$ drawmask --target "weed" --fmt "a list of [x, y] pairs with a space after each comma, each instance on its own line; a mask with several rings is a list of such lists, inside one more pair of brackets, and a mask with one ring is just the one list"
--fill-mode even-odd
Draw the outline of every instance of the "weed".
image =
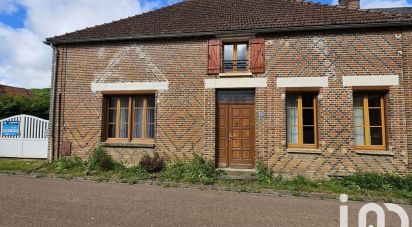
[[263, 162], [258, 162], [257, 165], [257, 170], [256, 175], [258, 179], [259, 182], [263, 184], [272, 184], [273, 178], [273, 171], [266, 166]]
[[195, 154], [192, 160], [184, 162], [185, 161], [178, 160], [166, 167], [165, 171], [161, 174], [163, 178], [178, 182], [183, 180], [183, 181], [191, 183], [199, 183], [207, 185], [212, 184], [216, 182], [217, 178], [221, 173], [221, 171], [215, 169], [215, 164], [211, 161], [206, 161], [201, 155]]
[[384, 191], [401, 190], [412, 191], [412, 175], [410, 175], [403, 177], [397, 175], [389, 174], [366, 173], [358, 172], [352, 175], [342, 178], [341, 181], [342, 185], [353, 188], [363, 189], [377, 191]]
[[43, 167], [40, 171], [40, 172], [51, 173], [60, 174], [64, 174], [79, 175], [85, 171], [85, 165], [83, 161], [80, 158], [76, 157], [63, 157], [62, 159], [55, 161], [51, 162], [48, 166]]
[[108, 171], [112, 170], [121, 171], [125, 169], [124, 165], [118, 162], [114, 161], [112, 157], [101, 147], [96, 147], [93, 151], [90, 157], [89, 156], [88, 170], [91, 171]]
[[158, 153], [156, 153], [152, 156], [146, 154], [143, 156], [139, 163], [141, 167], [150, 173], [153, 173], [161, 171], [164, 167], [164, 162], [162, 158], [160, 157]]

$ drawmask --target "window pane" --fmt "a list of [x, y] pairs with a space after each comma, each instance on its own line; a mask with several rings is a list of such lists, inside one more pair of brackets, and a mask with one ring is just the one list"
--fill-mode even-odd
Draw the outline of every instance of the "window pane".
[[247, 45], [245, 44], [238, 44], [237, 47], [238, 56], [238, 60], [247, 60], [246, 57], [247, 49]]
[[155, 113], [155, 109], [153, 108], [149, 108], [147, 111], [147, 138], [154, 138], [154, 129]]
[[364, 112], [363, 108], [355, 108], [354, 111], [354, 117], [355, 127], [364, 127]]
[[364, 111], [362, 107], [363, 105], [363, 101], [362, 97], [359, 96], [355, 98], [354, 118], [355, 126], [355, 145], [365, 145], [365, 140], [364, 121]]
[[368, 95], [368, 103], [369, 107], [381, 107], [381, 99], [380, 101], [381, 96], [377, 94], [372, 94], [374, 95]]
[[304, 109], [302, 110], [303, 112], [303, 125], [313, 126], [314, 124], [314, 110], [312, 109]]
[[134, 116], [134, 123], [135, 121], [134, 128], [134, 138], [142, 138], [142, 133], [143, 129], [142, 127], [143, 113], [143, 109], [139, 108], [140, 109], [135, 109]]
[[117, 110], [117, 97], [108, 97], [108, 138], [116, 138], [116, 128]]
[[364, 127], [355, 127], [355, 145], [365, 145], [365, 136]]
[[128, 127], [129, 115], [128, 117], [129, 109], [129, 97], [121, 97], [120, 102], [121, 109], [120, 110], [120, 138], [128, 138]]
[[357, 108], [363, 108], [364, 104], [363, 106], [363, 95], [355, 94], [354, 97], [354, 107]]
[[154, 108], [155, 106], [155, 96], [147, 96], [147, 104], [148, 108]]
[[115, 123], [116, 121], [116, 117], [117, 113], [116, 109], [109, 109], [109, 122], [107, 123]]
[[382, 127], [373, 127], [371, 128], [370, 129], [371, 145], [383, 145], [383, 144]]
[[135, 108], [143, 108], [143, 96], [136, 96], [135, 99]]
[[134, 117], [134, 122], [133, 137], [136, 138], [143, 138], [143, 107], [144, 105], [143, 100], [143, 96], [136, 96], [135, 98]]
[[288, 95], [287, 98], [287, 129], [288, 143], [291, 144], [297, 144], [299, 143], [298, 138], [299, 138], [298, 131], [298, 97], [295, 95]]
[[247, 45], [245, 44], [239, 44], [237, 45], [238, 59], [237, 65], [238, 67], [238, 71], [246, 71], [247, 69]]
[[152, 125], [148, 125], [147, 128], [147, 138], [149, 138], [153, 139], [155, 137], [154, 124], [150, 124]]
[[232, 45], [224, 45], [224, 60], [233, 60], [233, 54], [234, 46]]
[[303, 143], [306, 144], [315, 144], [315, 136], [314, 127], [312, 126], [308, 127], [303, 127]]
[[116, 125], [114, 124], [109, 124], [108, 127], [108, 137], [110, 138], [114, 138], [116, 137], [116, 133], [115, 128], [116, 130]]
[[117, 98], [115, 97], [109, 97], [108, 100], [109, 104], [109, 108], [117, 108]]
[[315, 106], [312, 104], [314, 104], [313, 99], [314, 101], [314, 95], [310, 94], [305, 94], [303, 95], [302, 96], [302, 106], [303, 108], [307, 107], [311, 107]]
[[234, 46], [232, 45], [224, 45], [224, 70], [225, 72], [229, 72], [233, 71], [233, 51]]
[[381, 109], [369, 109], [370, 126], [382, 126], [382, 120]]
[[364, 111], [363, 104], [364, 104], [363, 100], [364, 96], [359, 94], [354, 94], [354, 114], [355, 132], [355, 136], [354, 141], [355, 139], [355, 145], [366, 145], [365, 139], [364, 118]]

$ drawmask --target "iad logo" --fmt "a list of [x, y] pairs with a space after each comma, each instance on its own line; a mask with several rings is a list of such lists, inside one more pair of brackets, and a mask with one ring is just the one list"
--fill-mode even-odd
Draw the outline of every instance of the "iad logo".
[[[377, 219], [377, 227], [385, 227], [385, 212], [382, 207], [375, 203], [368, 203], [361, 208], [358, 215], [358, 223], [359, 227], [375, 227], [372, 225], [367, 226], [367, 217], [368, 213], [372, 212], [376, 213]], [[401, 227], [409, 227], [409, 220], [408, 216], [406, 212], [403, 208], [398, 205], [390, 203], [384, 203], [384, 205], [388, 211], [396, 213], [400, 217], [401, 223]], [[340, 227], [348, 227], [348, 205], [340, 205]], [[345, 193], [339, 196], [342, 203], [348, 203], [348, 197]]]

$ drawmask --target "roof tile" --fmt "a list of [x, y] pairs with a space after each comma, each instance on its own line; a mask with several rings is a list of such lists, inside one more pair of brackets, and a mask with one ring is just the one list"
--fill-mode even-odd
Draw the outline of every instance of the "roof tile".
[[67, 42], [79, 40], [85, 40], [119, 38], [153, 36], [161, 36], [167, 34], [190, 33], [235, 31], [277, 28], [283, 28], [330, 25], [364, 24], [373, 23], [408, 22], [412, 21], [411, 15], [403, 15], [363, 10], [353, 10], [341, 7], [294, 0], [187, 0], [180, 3], [170, 6], [124, 19], [89, 28], [59, 36], [48, 38], [47, 41], [52, 43], [61, 42]]

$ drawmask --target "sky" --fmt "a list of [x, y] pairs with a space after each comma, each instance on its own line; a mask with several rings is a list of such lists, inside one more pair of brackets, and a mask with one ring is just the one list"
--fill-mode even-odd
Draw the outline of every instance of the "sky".
[[[52, 52], [52, 48], [42, 43], [45, 38], [112, 21], [138, 14], [172, 4], [182, 0], [0, 0], [0, 84], [29, 88], [43, 88], [50, 87]], [[395, 7], [412, 6], [412, 0], [361, 0], [361, 8], [372, 8]], [[337, 0], [311, 0], [327, 4], [337, 4]]]

